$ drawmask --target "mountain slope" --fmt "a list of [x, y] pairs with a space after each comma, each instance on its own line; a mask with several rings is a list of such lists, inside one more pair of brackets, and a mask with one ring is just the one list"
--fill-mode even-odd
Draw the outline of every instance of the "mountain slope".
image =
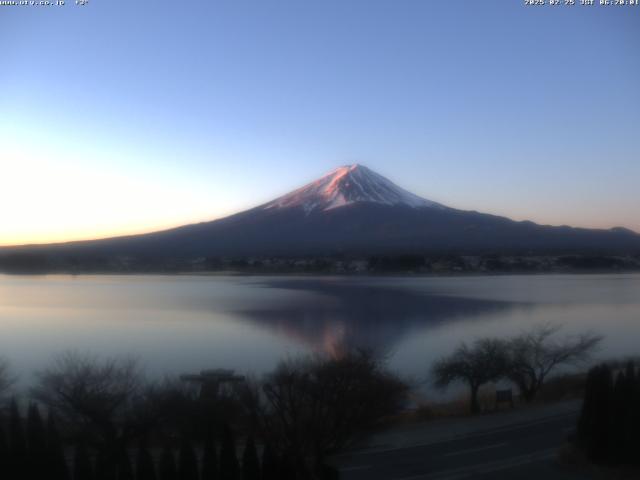
[[222, 219], [149, 234], [83, 242], [0, 249], [0, 255], [18, 252], [36, 253], [58, 258], [120, 257], [174, 259], [228, 256], [298, 256], [349, 253], [357, 255], [442, 252], [471, 253], [518, 251], [523, 252], [640, 252], [640, 235], [625, 229], [602, 230], [546, 226], [475, 212], [457, 210], [422, 198], [404, 190], [378, 174], [363, 166], [354, 165], [339, 168], [318, 180], [263, 205]]

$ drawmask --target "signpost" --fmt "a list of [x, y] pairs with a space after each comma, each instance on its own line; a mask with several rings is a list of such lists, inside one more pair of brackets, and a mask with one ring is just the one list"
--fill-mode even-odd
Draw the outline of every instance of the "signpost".
[[496, 409], [502, 403], [508, 403], [512, 409], [514, 407], [514, 403], [512, 391], [510, 388], [505, 390], [496, 390]]

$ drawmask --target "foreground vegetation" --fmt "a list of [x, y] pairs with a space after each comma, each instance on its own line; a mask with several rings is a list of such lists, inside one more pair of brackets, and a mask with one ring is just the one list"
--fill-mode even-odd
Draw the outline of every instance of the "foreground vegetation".
[[593, 368], [588, 372], [583, 405], [577, 427], [575, 443], [585, 454], [590, 461], [597, 464], [612, 465], [631, 465], [640, 466], [640, 373], [633, 362], [629, 362], [623, 367], [602, 364]]
[[[153, 382], [146, 381], [135, 359], [101, 359], [75, 353], [61, 354], [48, 368], [40, 372], [26, 399], [11, 398], [12, 380], [6, 363], [0, 362], [0, 396], [4, 398], [0, 412], [0, 470], [7, 479], [102, 480], [173, 480], [334, 479], [339, 477], [327, 458], [350, 447], [375, 427], [406, 409], [410, 392], [409, 386], [385, 368], [381, 359], [366, 351], [351, 351], [338, 358], [311, 356], [281, 362], [273, 372], [260, 378], [242, 378], [223, 371]], [[471, 414], [480, 412], [478, 392], [481, 385], [502, 380], [517, 386], [520, 399], [528, 404], [538, 397], [557, 366], [583, 364], [602, 339], [595, 334], [559, 337], [558, 328], [545, 325], [510, 338], [482, 338], [469, 345], [462, 343], [453, 353], [433, 364], [431, 371], [435, 385], [443, 387], [460, 380], [468, 385]], [[595, 461], [633, 462], [637, 431], [640, 376], [631, 364], [618, 373], [605, 366], [589, 371], [587, 390], [576, 443]]]
[[[337, 471], [326, 463], [326, 457], [348, 446], [381, 418], [399, 411], [404, 405], [408, 387], [383, 368], [378, 360], [366, 352], [352, 352], [338, 359], [314, 357], [284, 362], [271, 374], [232, 385], [217, 385], [213, 388], [196, 388], [174, 379], [156, 383], [144, 382], [136, 361], [124, 359], [101, 360], [87, 356], [69, 353], [60, 356], [50, 368], [41, 372], [26, 407], [12, 399], [3, 413], [0, 435], [0, 471], [6, 473], [2, 478], [23, 479], [127, 480], [131, 479], [192, 480], [221, 478], [226, 480], [281, 479], [337, 479]], [[46, 426], [41, 417], [40, 406], [48, 410]], [[4, 390], [9, 387], [7, 372], [3, 366]]]

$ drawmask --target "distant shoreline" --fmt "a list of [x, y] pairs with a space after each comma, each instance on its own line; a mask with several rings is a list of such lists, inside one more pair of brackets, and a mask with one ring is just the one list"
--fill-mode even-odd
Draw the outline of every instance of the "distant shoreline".
[[348, 276], [375, 275], [385, 276], [394, 275], [439, 276], [490, 275], [519, 274], [523, 275], [563, 273], [590, 274], [640, 272], [640, 254], [569, 253], [563, 254], [516, 254], [512, 253], [464, 254], [399, 254], [355, 255], [342, 254], [321, 256], [265, 256], [173, 258], [163, 257], [22, 254], [0, 255], [0, 272], [8, 274], [154, 274], [253, 275], [344, 275]]
[[47, 276], [51, 275], [72, 276], [162, 276], [173, 277], [190, 276], [213, 277], [262, 277], [266, 276], [283, 277], [296, 277], [321, 278], [325, 277], [362, 278], [372, 277], [377, 278], [409, 277], [416, 278], [446, 278], [520, 276], [578, 275], [587, 275], [591, 276], [612, 274], [623, 275], [633, 275], [640, 274], [640, 268], [624, 270], [576, 270], [522, 271], [495, 271], [491, 272], [475, 271], [458, 272], [454, 271], [434, 272], [361, 272], [357, 273], [351, 272], [315, 272], [293, 271], [247, 271], [235, 270], [213, 271], [112, 271], [105, 270], [97, 271], [73, 271], [57, 270], [33, 272], [0, 271], [0, 275], [13, 276]]

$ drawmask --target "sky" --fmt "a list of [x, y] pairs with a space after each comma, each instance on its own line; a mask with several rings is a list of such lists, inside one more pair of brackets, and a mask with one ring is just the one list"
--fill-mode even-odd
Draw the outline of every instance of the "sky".
[[198, 1], [90, 0], [82, 7], [69, 0], [62, 6], [0, 6], [0, 245], [85, 239], [148, 231], [217, 218], [260, 204], [308, 182], [343, 164], [362, 163], [418, 195], [457, 208], [482, 211], [547, 224], [601, 227], [625, 226], [640, 232], [640, 6], [524, 6], [524, 1], [324, 0], [209, 0]]

